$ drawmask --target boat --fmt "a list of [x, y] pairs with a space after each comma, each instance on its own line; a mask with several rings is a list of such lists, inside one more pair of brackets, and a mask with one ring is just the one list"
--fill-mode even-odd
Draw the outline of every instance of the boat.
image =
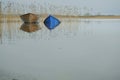
[[20, 28], [22, 30], [26, 32], [32, 33], [30, 32], [35, 32], [41, 29], [39, 25], [40, 24], [28, 23], [23, 23]]
[[28, 14], [21, 15], [20, 18], [26, 23], [37, 23], [38, 19], [39, 19], [38, 15], [31, 13], [26, 13]]

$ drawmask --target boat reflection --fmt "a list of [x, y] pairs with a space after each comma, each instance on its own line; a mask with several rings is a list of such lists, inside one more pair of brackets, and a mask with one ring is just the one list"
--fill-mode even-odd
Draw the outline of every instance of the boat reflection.
[[41, 28], [38, 23], [23, 23], [20, 28], [22, 30], [29, 33], [34, 32], [35, 32], [41, 29]]

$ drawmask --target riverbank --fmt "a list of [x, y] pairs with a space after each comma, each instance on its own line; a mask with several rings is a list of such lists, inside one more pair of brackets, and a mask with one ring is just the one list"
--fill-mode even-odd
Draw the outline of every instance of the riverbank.
[[[55, 17], [60, 18], [74, 18], [79, 19], [77, 18], [86, 19], [120, 19], [120, 15], [116, 16], [112, 15], [108, 16], [110, 15], [106, 16], [108, 15], [101, 16], [103, 15], [99, 16], [74, 16], [60, 15], [54, 15]], [[20, 16], [21, 15], [1, 15], [0, 18], [0, 22], [5, 22], [3, 21], [11, 22], [15, 21], [20, 22], [21, 21]], [[40, 20], [42, 21], [49, 15], [45, 14], [40, 14], [42, 15], [38, 15], [41, 19]]]

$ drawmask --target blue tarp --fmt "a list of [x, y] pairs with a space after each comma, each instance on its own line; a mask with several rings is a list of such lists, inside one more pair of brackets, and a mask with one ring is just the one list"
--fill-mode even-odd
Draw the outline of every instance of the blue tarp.
[[47, 28], [51, 30], [52, 29], [53, 29], [60, 24], [60, 21], [56, 18], [51, 15], [50, 15], [45, 19], [44, 23]]

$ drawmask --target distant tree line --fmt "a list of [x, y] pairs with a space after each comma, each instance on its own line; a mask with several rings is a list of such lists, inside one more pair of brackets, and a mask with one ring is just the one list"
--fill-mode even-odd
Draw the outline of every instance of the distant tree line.
[[[1, 3], [0, 1], [0, 13], [7, 14], [15, 14], [17, 15], [26, 13], [30, 12], [38, 14], [49, 14], [64, 15], [70, 15], [77, 16], [75, 15], [79, 16], [83, 15], [85, 16], [89, 16], [93, 15], [92, 12], [93, 14], [93, 10], [94, 9], [90, 8], [85, 7], [81, 8], [74, 6], [67, 5], [61, 6], [56, 5], [54, 4], [55, 5], [48, 3], [40, 4], [36, 2], [29, 4], [30, 5], [23, 3], [25, 4], [15, 1], [17, 2], [13, 2], [9, 1], [5, 3]], [[97, 13], [99, 14], [95, 14], [97, 15], [101, 15], [101, 13]]]

